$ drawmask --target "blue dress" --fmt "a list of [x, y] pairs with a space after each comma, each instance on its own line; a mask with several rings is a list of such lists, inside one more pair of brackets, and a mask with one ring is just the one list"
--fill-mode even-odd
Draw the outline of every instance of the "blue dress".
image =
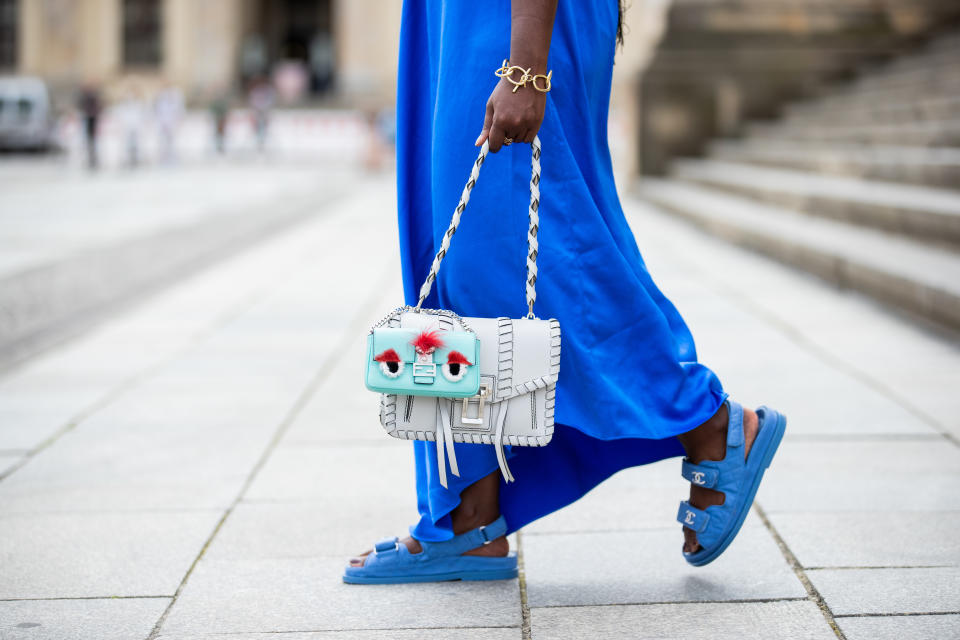
[[[543, 148], [536, 314], [561, 321], [562, 359], [556, 399], [556, 427], [553, 441], [546, 448], [513, 447], [508, 456], [517, 482], [500, 484], [500, 505], [511, 532], [576, 500], [617, 471], [684, 453], [675, 436], [695, 428], [716, 413], [726, 396], [715, 373], [698, 363], [692, 336], [679, 313], [652, 281], [623, 213], [615, 187], [607, 139], [608, 110], [618, 14], [618, 0], [559, 2], [549, 56], [554, 81], [539, 134]], [[404, 0], [401, 30], [397, 107], [398, 213], [405, 299], [413, 305], [478, 151], [473, 142], [481, 131], [486, 101], [498, 81], [493, 72], [509, 54], [510, 1]], [[464, 316], [521, 317], [527, 312], [524, 293], [530, 146], [517, 143], [487, 157], [426, 307], [451, 309]], [[410, 531], [418, 540], [439, 541], [453, 537], [450, 516], [464, 488], [499, 468], [492, 446], [456, 443], [461, 476], [448, 475], [449, 489], [439, 485], [435, 443], [414, 441], [419, 521]]]

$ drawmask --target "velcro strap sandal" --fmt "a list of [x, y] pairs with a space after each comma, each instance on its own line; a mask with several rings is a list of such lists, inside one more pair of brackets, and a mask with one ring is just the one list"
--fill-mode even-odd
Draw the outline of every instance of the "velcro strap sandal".
[[397, 537], [383, 539], [375, 544], [374, 550], [360, 567], [347, 566], [342, 581], [352, 584], [387, 584], [463, 580], [495, 580], [516, 578], [518, 573], [516, 552], [510, 552], [506, 557], [493, 557], [462, 554], [503, 536], [507, 530], [506, 521], [502, 515], [491, 524], [477, 528], [443, 542], [420, 541], [422, 551], [413, 555]]
[[762, 478], [781, 442], [786, 426], [786, 418], [778, 412], [765, 406], [757, 409], [759, 424], [758, 433], [746, 459], [744, 457], [743, 407], [735, 402], [728, 401], [728, 424], [726, 454], [722, 461], [705, 460], [697, 465], [684, 458], [681, 475], [692, 484], [724, 493], [725, 499], [723, 505], [712, 505], [702, 510], [692, 506], [688, 501], [681, 502], [677, 517], [679, 522], [697, 533], [700, 549], [691, 553], [683, 552], [686, 561], [695, 566], [707, 565], [721, 555], [737, 535], [751, 507]]

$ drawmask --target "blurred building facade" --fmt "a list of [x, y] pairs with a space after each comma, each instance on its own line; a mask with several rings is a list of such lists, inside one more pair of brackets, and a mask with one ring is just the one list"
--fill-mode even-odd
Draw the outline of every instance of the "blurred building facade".
[[108, 90], [134, 77], [148, 87], [175, 84], [192, 100], [204, 100], [212, 91], [241, 90], [255, 78], [270, 76], [298, 98], [373, 107], [389, 104], [394, 98], [400, 3], [369, 0], [0, 0], [0, 72], [36, 75], [45, 79], [57, 95], [66, 95], [84, 83], [98, 83]]
[[[61, 110], [72, 106], [77, 88], [89, 83], [102, 87], [108, 102], [135, 92], [148, 97], [167, 84], [181, 88], [190, 104], [206, 106], [227, 92], [239, 97], [255, 80], [268, 76], [283, 95], [294, 96], [285, 102], [354, 108], [370, 112], [392, 106], [396, 92], [396, 71], [402, 0], [0, 0], [0, 72], [40, 76], [50, 87]], [[638, 80], [660, 34], [670, 0], [632, 0], [625, 15], [625, 44], [617, 53], [611, 102], [610, 140], [619, 179], [628, 180], [637, 172]]]

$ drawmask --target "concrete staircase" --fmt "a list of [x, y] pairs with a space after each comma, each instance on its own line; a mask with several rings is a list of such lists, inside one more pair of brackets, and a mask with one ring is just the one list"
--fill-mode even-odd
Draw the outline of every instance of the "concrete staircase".
[[645, 177], [638, 188], [645, 198], [733, 242], [754, 249], [952, 329], [960, 329], [960, 32], [935, 39], [920, 51], [863, 70], [849, 85], [824, 91], [820, 97], [788, 106], [780, 121], [749, 124], [742, 139], [716, 141], [705, 158], [674, 161], [669, 179]]

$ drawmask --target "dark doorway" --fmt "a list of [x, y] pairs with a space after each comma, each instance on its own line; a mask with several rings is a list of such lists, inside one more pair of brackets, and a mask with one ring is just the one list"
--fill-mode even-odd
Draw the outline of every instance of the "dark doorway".
[[123, 45], [123, 62], [126, 67], [155, 67], [160, 65], [162, 57], [161, 32], [162, 27], [161, 4], [159, 0], [124, 0], [122, 5]]
[[333, 89], [335, 67], [332, 10], [332, 0], [258, 0], [253, 10], [244, 43], [244, 54], [246, 61], [241, 64], [242, 79], [246, 85], [255, 77], [269, 74], [278, 63], [300, 63], [307, 75], [310, 94], [318, 95], [326, 93]]

